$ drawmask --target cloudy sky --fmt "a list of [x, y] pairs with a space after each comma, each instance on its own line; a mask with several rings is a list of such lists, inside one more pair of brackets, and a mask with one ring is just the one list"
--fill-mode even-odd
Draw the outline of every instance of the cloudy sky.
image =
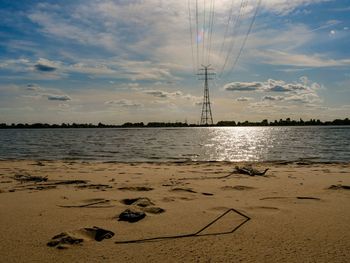
[[200, 119], [203, 83], [196, 75], [201, 64], [210, 64], [217, 76], [209, 83], [214, 123], [220, 120], [257, 121], [284, 118], [302, 119], [319, 118], [323, 120], [350, 117], [350, 0], [261, 0], [236, 0], [130, 0], [24, 1], [0, 0], [0, 122], [31, 123], [38, 122], [59, 123], [64, 122], [121, 124], [128, 121], [187, 121], [196, 124]]

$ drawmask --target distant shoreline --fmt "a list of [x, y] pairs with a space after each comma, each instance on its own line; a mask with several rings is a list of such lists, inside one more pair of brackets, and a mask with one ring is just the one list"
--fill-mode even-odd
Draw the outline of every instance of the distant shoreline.
[[0, 166], [2, 163], [21, 162], [33, 162], [33, 165], [40, 165], [41, 162], [50, 163], [55, 163], [59, 162], [63, 163], [88, 164], [108, 164], [133, 165], [143, 165], [141, 164], [149, 165], [203, 165], [207, 164], [230, 165], [236, 165], [240, 164], [251, 165], [281, 165], [279, 166], [288, 165], [302, 166], [317, 165], [350, 165], [350, 161], [315, 161], [306, 159], [306, 160], [301, 159], [297, 160], [290, 161], [284, 160], [268, 160], [246, 161], [220, 161], [216, 160], [212, 161], [207, 160], [201, 161], [190, 160], [186, 160], [168, 161], [170, 160], [162, 161], [109, 161], [85, 159], [49, 159], [41, 158], [43, 159], [27, 158], [16, 158], [18, 159], [11, 158], [7, 159], [3, 158], [0, 158]]
[[179, 122], [150, 122], [146, 124], [142, 122], [136, 123], [127, 122], [121, 125], [112, 125], [100, 123], [96, 124], [90, 124], [66, 123], [58, 124], [36, 123], [30, 124], [14, 123], [10, 124], [4, 123], [0, 123], [0, 129], [30, 129], [61, 128], [160, 128], [183, 127], [253, 127], [296, 126], [345, 126], [350, 125], [350, 121], [349, 118], [341, 119], [336, 119], [332, 121], [323, 121], [312, 119], [305, 121], [301, 119], [297, 121], [289, 118], [285, 119], [275, 120], [270, 122], [266, 119], [260, 122], [252, 122], [246, 121], [242, 122], [228, 121], [220, 121], [215, 124], [211, 125], [205, 125], [191, 124]]

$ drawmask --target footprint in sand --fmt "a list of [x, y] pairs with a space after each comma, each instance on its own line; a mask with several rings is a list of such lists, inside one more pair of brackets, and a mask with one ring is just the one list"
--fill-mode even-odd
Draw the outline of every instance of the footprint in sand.
[[92, 241], [94, 240], [99, 242], [105, 239], [109, 239], [113, 237], [114, 233], [112, 231], [106, 230], [95, 226], [92, 228], [83, 228], [78, 230], [67, 232], [63, 232], [53, 237], [47, 244], [47, 246], [51, 247], [55, 247], [58, 249], [66, 249], [73, 245], [81, 244], [82, 243], [86, 241]]
[[176, 199], [176, 197], [165, 197], [161, 200], [164, 202], [174, 202]]
[[159, 214], [165, 212], [165, 209], [155, 206], [153, 205], [155, 205], [149, 198], [145, 197], [138, 197], [140, 198], [135, 198], [125, 199], [121, 200], [122, 203], [126, 205], [131, 205], [139, 207], [143, 210], [142, 211], [153, 214]]
[[153, 206], [149, 207], [144, 207], [142, 210], [147, 213], [156, 214], [160, 214], [166, 211], [165, 210], [165, 209], [159, 207]]
[[136, 205], [141, 207], [145, 207], [150, 206], [155, 204], [148, 198], [146, 197], [139, 197], [137, 198], [129, 198], [121, 200], [122, 203], [126, 205]]

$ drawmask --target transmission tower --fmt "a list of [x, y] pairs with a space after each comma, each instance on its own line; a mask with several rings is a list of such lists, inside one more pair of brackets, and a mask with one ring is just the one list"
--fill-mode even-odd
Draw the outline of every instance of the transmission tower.
[[214, 79], [210, 76], [213, 76], [216, 74], [207, 72], [213, 70], [209, 65], [206, 66], [202, 65], [202, 68], [199, 70], [203, 72], [198, 74], [198, 75], [203, 76], [205, 77], [199, 80], [204, 80], [204, 94], [202, 106], [202, 111], [201, 116], [200, 125], [204, 125], [208, 126], [209, 125], [213, 125], [213, 121], [209, 93], [209, 89], [208, 80], [212, 80]]

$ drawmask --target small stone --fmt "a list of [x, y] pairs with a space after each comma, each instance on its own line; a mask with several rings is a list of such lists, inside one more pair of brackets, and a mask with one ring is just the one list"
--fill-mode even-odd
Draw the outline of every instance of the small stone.
[[144, 212], [140, 211], [138, 211], [130, 209], [126, 209], [126, 210], [122, 212], [119, 216], [119, 221], [126, 221], [132, 223], [136, 222], [144, 218], [147, 215]]

